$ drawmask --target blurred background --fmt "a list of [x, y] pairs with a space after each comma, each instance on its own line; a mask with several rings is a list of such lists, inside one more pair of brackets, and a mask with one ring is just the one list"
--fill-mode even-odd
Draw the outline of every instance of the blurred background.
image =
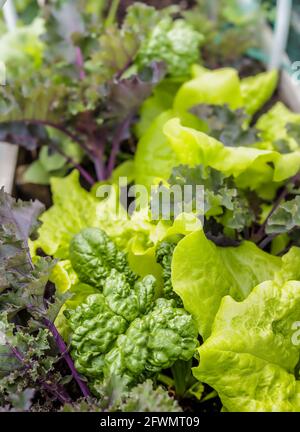
[[[37, 16], [41, 15], [41, 9], [48, 5], [62, 4], [65, 0], [7, 0], [4, 9], [7, 13], [0, 12], [0, 36], [5, 34], [7, 30], [7, 26], [11, 27], [15, 24], [19, 27], [23, 25], [30, 25]], [[292, 11], [289, 28], [289, 34], [287, 47], [287, 51], [291, 59], [296, 62], [300, 57], [300, 0], [292, 0]], [[180, 6], [183, 9], [190, 9], [198, 5], [200, 8], [207, 8], [214, 12], [225, 1], [221, 0], [181, 0], [177, 1], [171, 0], [146, 0], [142, 2], [157, 8], [163, 8], [167, 6], [174, 5]], [[276, 8], [277, 0], [226, 0], [229, 6], [228, 11], [234, 3], [242, 5], [244, 9], [252, 11], [256, 8], [263, 8], [264, 12], [264, 17], [273, 27], [276, 19]], [[93, 10], [98, 17], [105, 13], [115, 0], [83, 0], [77, 3], [88, 4], [90, 9]], [[121, 19], [129, 5], [135, 2], [131, 0], [118, 0], [118, 13], [119, 19]], [[291, 0], [285, 0], [288, 6]]]

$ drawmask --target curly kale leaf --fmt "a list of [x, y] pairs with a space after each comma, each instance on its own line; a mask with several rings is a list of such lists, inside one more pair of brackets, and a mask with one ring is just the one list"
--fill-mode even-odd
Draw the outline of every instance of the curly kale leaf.
[[199, 200], [201, 197], [197, 196], [197, 187], [202, 186], [204, 194], [204, 214], [207, 218], [212, 216], [225, 227], [240, 231], [251, 224], [254, 218], [254, 214], [249, 205], [246, 195], [235, 187], [234, 181], [231, 177], [227, 177], [219, 171], [212, 168], [199, 165], [192, 167], [185, 165], [180, 165], [174, 168], [168, 182], [171, 187], [177, 185], [181, 187], [184, 194], [184, 189], [187, 185], [192, 187], [192, 195], [188, 194], [188, 199], [192, 201], [192, 209], [196, 208], [196, 199], [199, 207]]
[[39, 202], [29, 203], [17, 202], [11, 197], [0, 190], [0, 270], [2, 274], [0, 278], [0, 396], [2, 404], [10, 403], [8, 399], [11, 392], [20, 392], [29, 387], [34, 387], [47, 396], [50, 394], [62, 403], [71, 400], [60, 382], [62, 378], [60, 372], [55, 372], [53, 364], [57, 361], [60, 353], [66, 361], [74, 378], [82, 390], [83, 395], [87, 396], [89, 392], [76, 371], [66, 346], [53, 323], [64, 299], [47, 290], [49, 278], [55, 262], [49, 258], [31, 257], [28, 244], [29, 236], [34, 233], [37, 226], [37, 218], [42, 208]]
[[245, 126], [245, 124], [249, 118], [249, 117], [242, 108], [234, 111], [226, 105], [221, 106], [217, 105], [201, 104], [192, 108], [190, 112], [206, 122], [209, 128], [209, 134], [221, 142], [226, 146], [234, 147], [237, 146], [246, 146], [251, 145], [258, 141], [258, 131], [254, 128], [249, 128]]
[[65, 404], [61, 411], [66, 412], [183, 412], [176, 400], [170, 397], [167, 391], [160, 387], [154, 388], [152, 380], [147, 380], [143, 383], [136, 386], [129, 390], [121, 379], [113, 376], [109, 379], [105, 380], [103, 384], [95, 386], [97, 398], [82, 399], [72, 404]]
[[173, 254], [174, 250], [176, 246], [176, 243], [169, 242], [167, 241], [163, 241], [157, 246], [156, 251], [156, 259], [158, 263], [162, 266], [163, 270], [163, 280], [164, 284], [163, 289], [163, 297], [167, 299], [174, 299], [178, 308], [183, 306], [182, 302], [180, 298], [174, 291], [172, 286], [171, 277], [171, 266]]
[[120, 29], [117, 25], [111, 25], [105, 29], [99, 38], [99, 49], [92, 54], [91, 59], [88, 63], [88, 68], [97, 72], [97, 79], [103, 82], [111, 78], [116, 74], [119, 76], [133, 63], [142, 42], [146, 37], [154, 26], [161, 20], [161, 14], [155, 8], [139, 3], [135, 3], [128, 8], [126, 16]]
[[170, 397], [166, 391], [162, 387], [158, 387], [153, 390], [153, 384], [151, 380], [147, 380], [143, 383], [138, 385], [132, 389], [125, 401], [122, 405], [122, 411], [125, 412], [182, 412], [182, 410], [174, 399]]
[[44, 208], [42, 204], [37, 201], [33, 202], [25, 203], [21, 201], [18, 202], [2, 190], [0, 192], [0, 269], [1, 273], [0, 280], [0, 309], [13, 310], [25, 308], [30, 305], [35, 307], [44, 309], [44, 290], [54, 263], [49, 258], [39, 258], [34, 266], [30, 255], [28, 243], [29, 238], [35, 231], [38, 226], [37, 218]]
[[271, 234], [286, 233], [300, 226], [300, 196], [296, 196], [295, 198], [289, 201], [286, 201], [279, 205], [268, 219], [266, 227], [266, 233]]
[[144, 67], [150, 64], [154, 61], [164, 61], [167, 66], [168, 73], [173, 76], [181, 76], [188, 75], [190, 68], [193, 64], [198, 62], [200, 53], [199, 48], [203, 38], [201, 34], [197, 32], [187, 23], [183, 20], [173, 20], [167, 17], [163, 19], [155, 26], [150, 34], [142, 44], [137, 55], [136, 63], [140, 67]]
[[15, 200], [1, 189], [0, 192], [0, 223], [2, 234], [7, 235], [14, 236], [17, 241], [24, 242], [25, 246], [28, 246], [28, 239], [33, 233], [38, 226], [37, 219], [44, 209], [44, 206], [39, 201], [29, 202], [27, 203], [20, 201], [19, 202]]
[[49, 393], [61, 402], [69, 402], [70, 399], [64, 390], [60, 381], [62, 377], [55, 373], [54, 369], [57, 357], [51, 355], [48, 330], [41, 329], [33, 335], [29, 328], [21, 327], [9, 323], [5, 314], [0, 315], [0, 405], [4, 405], [8, 409], [13, 406], [12, 410], [25, 410], [29, 403], [33, 394], [28, 390], [33, 389], [46, 397]]
[[119, 251], [114, 242], [107, 236], [105, 232], [96, 228], [89, 228], [82, 231], [72, 239], [70, 246], [70, 257], [72, 265], [81, 282], [88, 284], [100, 289], [102, 288], [106, 279], [110, 274], [111, 270], [114, 269], [126, 276], [129, 283], [135, 282], [136, 277], [129, 267], [126, 256], [123, 252]]

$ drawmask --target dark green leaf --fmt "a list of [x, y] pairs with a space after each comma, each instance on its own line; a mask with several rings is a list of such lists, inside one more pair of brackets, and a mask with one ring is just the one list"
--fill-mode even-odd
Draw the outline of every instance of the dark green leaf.
[[300, 196], [296, 196], [293, 200], [287, 201], [283, 203], [276, 209], [272, 215], [268, 220], [266, 228], [266, 234], [283, 233], [288, 232], [295, 228], [300, 226]]

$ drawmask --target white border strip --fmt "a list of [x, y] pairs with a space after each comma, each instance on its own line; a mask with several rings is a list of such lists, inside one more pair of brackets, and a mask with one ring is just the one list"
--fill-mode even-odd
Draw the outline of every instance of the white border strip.
[[[0, 187], [4, 187], [5, 191], [9, 193], [12, 192], [14, 180], [18, 154], [18, 147], [8, 144], [0, 143]], [[12, 31], [15, 29], [17, 22], [17, 15], [15, 10], [14, 5], [12, 0], [7, 0], [3, 7], [3, 11], [8, 31]]]

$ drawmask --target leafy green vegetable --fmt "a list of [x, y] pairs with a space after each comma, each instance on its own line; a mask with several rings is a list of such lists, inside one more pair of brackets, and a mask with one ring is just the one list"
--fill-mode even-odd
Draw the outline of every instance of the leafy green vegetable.
[[38, 18], [29, 25], [17, 28], [14, 32], [9, 32], [3, 35], [0, 39], [0, 59], [6, 66], [8, 79], [10, 80], [12, 76], [17, 76], [22, 77], [24, 73], [32, 73], [41, 66], [44, 46], [39, 38], [44, 30], [44, 21]]
[[203, 69], [203, 72], [193, 79], [184, 83], [179, 90], [176, 95], [174, 103], [174, 110], [180, 117], [182, 119], [185, 126], [200, 127], [205, 128], [205, 123], [197, 121], [196, 123], [192, 115], [188, 113], [191, 108], [199, 104], [207, 104], [222, 105], [227, 104], [233, 110], [243, 107], [243, 99], [241, 94], [239, 78], [235, 69], [227, 68], [211, 71]]
[[[122, 316], [114, 314], [106, 305], [101, 294], [97, 294], [88, 297], [86, 302], [76, 309], [70, 320], [70, 325], [73, 331], [71, 346], [76, 367], [85, 375], [99, 379], [101, 375], [108, 376], [112, 374], [125, 377], [128, 382], [147, 376], [147, 374], [157, 372], [164, 368], [170, 367], [179, 357], [186, 360], [193, 355], [196, 345], [196, 337], [195, 328], [191, 318], [183, 309], [175, 309], [173, 302], [162, 299], [157, 300], [149, 313], [128, 323]], [[104, 333], [102, 338], [98, 326], [100, 321]]]
[[164, 131], [180, 163], [192, 166], [202, 164], [206, 167], [208, 166], [220, 171], [227, 176], [235, 176], [237, 185], [244, 188], [248, 187], [254, 189], [265, 183], [272, 181], [273, 173], [270, 163], [278, 158], [275, 152], [246, 147], [226, 147], [222, 143], [207, 135], [194, 129], [185, 127], [180, 123], [179, 119], [171, 119], [164, 125]]
[[147, 380], [143, 383], [136, 386], [129, 390], [125, 387], [123, 380], [113, 377], [100, 385], [96, 385], [98, 399], [79, 400], [76, 404], [65, 404], [62, 410], [64, 412], [151, 412], [182, 412], [176, 400], [169, 396], [167, 392], [161, 387], [153, 388], [153, 384], [151, 380]]
[[[117, 24], [113, 24], [106, 27], [99, 38], [99, 49], [92, 54], [91, 60], [86, 63], [89, 70], [97, 71], [96, 81], [100, 83], [112, 78], [116, 74], [119, 76], [130, 73], [130, 66], [135, 71], [137, 62], [136, 58], [139, 54], [142, 45], [153, 29], [162, 19], [167, 19], [172, 11], [168, 7], [159, 12], [153, 7], [146, 5], [141, 2], [135, 2], [127, 9], [125, 18], [120, 29]], [[143, 65], [148, 68], [153, 59]]]
[[67, 258], [68, 256], [70, 242], [73, 236], [87, 226], [96, 226], [97, 222], [97, 205], [99, 205], [96, 199], [82, 188], [79, 183], [79, 172], [73, 171], [69, 176], [64, 179], [51, 179], [54, 206], [44, 213], [41, 217], [42, 226], [39, 230], [39, 237], [34, 243], [35, 249], [42, 248], [46, 254], [61, 258]]
[[167, 66], [168, 74], [175, 76], [188, 75], [190, 67], [199, 60], [199, 48], [200, 44], [203, 40], [202, 36], [183, 20], [176, 20], [173, 22], [171, 18], [165, 18], [160, 21], [152, 30], [150, 34], [142, 44], [137, 56], [137, 63], [140, 68], [150, 64], [153, 61], [164, 61]]
[[[178, 359], [187, 360], [192, 357], [197, 343], [197, 333], [192, 317], [183, 310], [175, 307], [175, 302], [161, 298], [156, 300], [157, 295], [155, 278], [151, 275], [146, 276], [140, 281], [135, 282], [132, 272], [126, 274], [126, 261], [124, 255], [117, 252], [115, 245], [98, 229], [86, 229], [75, 237], [70, 246], [72, 263], [81, 275], [93, 275], [88, 280], [99, 288], [99, 279], [103, 288], [102, 294], [94, 294], [87, 297], [85, 301], [75, 309], [66, 309], [64, 313], [72, 330], [71, 348], [76, 367], [81, 373], [98, 380], [103, 376], [108, 377], [114, 375], [123, 377], [130, 383], [148, 375], [169, 367]], [[99, 277], [94, 275], [95, 268]], [[75, 248], [76, 253], [72, 255]]]
[[177, 401], [172, 398], [168, 396], [167, 392], [160, 387], [158, 387], [153, 391], [153, 385], [149, 379], [142, 384], [140, 384], [131, 390], [130, 394], [128, 399], [124, 405], [122, 410], [125, 412], [180, 412], [182, 411], [179, 406]]
[[152, 185], [158, 184], [160, 180], [169, 178], [173, 167], [179, 165], [179, 160], [169, 144], [167, 139], [163, 132], [163, 128], [166, 122], [173, 117], [172, 111], [166, 111], [156, 118], [140, 140], [135, 155], [135, 180], [137, 184], [145, 185], [149, 190]]
[[247, 128], [244, 126], [248, 117], [244, 112], [242, 108], [234, 111], [230, 110], [227, 105], [222, 106], [216, 105], [207, 105], [204, 104], [193, 107], [190, 112], [206, 122], [209, 127], [209, 135], [217, 139], [227, 146], [233, 146], [231, 147], [252, 145], [258, 140], [257, 131], [253, 128]]
[[[197, 0], [200, 7], [184, 12], [177, 6], [159, 10], [136, 2], [126, 11], [122, 2], [51, 1], [39, 6], [39, 17], [32, 24], [0, 38], [1, 58], [9, 67], [8, 85], [0, 87], [0, 140], [25, 147], [35, 159], [21, 180], [52, 185], [53, 206], [41, 215], [43, 208], [38, 202], [23, 204], [0, 192], [0, 411], [37, 410], [88, 411], [179, 411], [178, 404], [156, 382], [163, 383], [183, 407], [206, 409], [201, 403], [220, 396], [224, 411], [300, 411], [299, 347], [294, 338], [300, 312], [300, 249], [291, 246], [299, 244], [299, 220], [300, 119], [280, 102], [260, 117], [260, 112], [277, 87], [278, 74], [275, 70], [244, 78], [250, 71], [263, 69], [248, 58], [238, 56], [254, 43], [258, 13], [245, 13], [235, 0], [224, 2]], [[182, 200], [193, 207], [177, 210], [177, 196], [154, 211], [160, 216], [153, 219], [153, 202], [161, 188], [169, 193], [176, 186], [182, 194], [191, 185], [192, 192]], [[145, 186], [151, 197], [135, 207], [122, 199], [133, 183], [138, 192]], [[200, 185], [204, 188], [202, 209], [196, 207]], [[118, 190], [118, 180], [126, 175], [127, 180]], [[252, 49], [247, 56], [261, 55]], [[202, 345], [197, 354], [199, 332]], [[140, 140], [136, 150], [134, 134]], [[214, 409], [221, 401], [211, 401]], [[197, 358], [199, 366], [192, 371]], [[72, 168], [77, 169], [62, 179]]]
[[89, 284], [100, 288], [105, 280], [109, 276], [112, 269], [114, 269], [118, 272], [122, 273], [127, 281], [133, 282], [136, 278], [128, 266], [125, 254], [117, 249], [116, 245], [109, 238], [104, 232], [96, 228], [87, 228], [74, 237], [70, 245], [70, 258], [73, 268], [77, 274], [81, 282]]
[[162, 295], [165, 298], [170, 299], [174, 299], [178, 307], [182, 307], [182, 303], [179, 297], [174, 291], [172, 286], [171, 275], [171, 265], [173, 257], [174, 250], [177, 244], [169, 241], [164, 241], [159, 243], [156, 249], [156, 258], [158, 263], [162, 265], [163, 271], [163, 281], [164, 283]]
[[140, 116], [139, 120], [135, 126], [135, 131], [138, 138], [142, 137], [155, 119], [164, 112], [172, 109], [175, 94], [176, 94], [183, 81], [182, 77], [177, 77], [175, 78], [166, 78], [163, 80], [154, 88], [152, 96], [145, 100], [141, 107], [140, 112]]
[[[224, 174], [212, 168], [201, 165], [196, 165], [194, 168], [187, 165], [180, 165], [172, 170], [172, 174], [168, 180], [170, 187], [180, 187], [184, 203], [192, 211], [196, 213], [198, 217], [202, 217], [206, 221], [213, 217], [224, 225], [224, 227], [240, 231], [251, 224], [255, 218], [244, 193], [236, 188], [233, 179], [230, 177], [226, 178]], [[173, 197], [171, 197], [171, 204], [167, 202], [164, 210], [164, 202], [156, 212], [163, 217], [165, 209], [168, 217], [171, 210], [176, 206]], [[164, 187], [160, 186], [160, 189], [152, 193], [152, 212], [156, 210], [155, 205], [159, 194]], [[203, 187], [203, 196], [197, 188], [199, 186]], [[186, 193], [186, 186], [190, 187], [190, 193]], [[167, 186], [164, 190], [168, 191]], [[179, 206], [182, 207], [181, 201]], [[171, 214], [172, 217], [176, 215]]]
[[300, 115], [292, 112], [282, 103], [278, 102], [266, 113], [261, 116], [256, 124], [256, 128], [261, 131], [261, 135], [264, 140], [268, 142], [275, 142], [279, 140], [286, 140], [291, 151], [296, 150], [299, 146], [293, 137], [288, 134], [286, 127], [289, 123], [296, 124], [300, 124]]
[[[54, 366], [55, 358], [49, 355], [50, 346], [48, 340], [49, 334], [47, 330], [40, 329], [37, 335], [33, 336], [27, 331], [20, 328], [15, 333], [14, 325], [9, 324], [2, 314], [0, 320], [1, 330], [5, 335], [4, 341], [0, 346], [0, 383], [1, 395], [0, 400], [2, 404], [6, 401], [13, 403], [13, 405], [17, 404], [17, 399], [13, 396], [22, 389], [30, 388], [33, 384], [37, 388], [41, 388], [44, 393], [47, 389], [51, 389], [55, 390], [55, 385], [50, 377], [52, 371]], [[46, 385], [47, 377], [49, 375], [49, 382]]]
[[251, 49], [258, 48], [260, 44], [259, 36], [261, 31], [261, 18], [264, 12], [261, 8], [256, 8], [256, 4], [245, 3], [234, 0], [213, 0], [209, 1], [205, 0], [197, 0], [196, 5], [183, 12], [184, 17], [196, 30], [201, 31], [205, 38], [205, 43], [202, 48], [204, 58], [206, 64], [213, 68], [219, 67], [225, 65], [230, 65], [234, 64], [238, 67], [240, 67], [245, 55]]
[[47, 254], [62, 259], [69, 259], [69, 248], [72, 238], [83, 229], [89, 227], [97, 227], [105, 230], [106, 233], [116, 241], [119, 246], [126, 248], [128, 241], [138, 232], [144, 232], [148, 233], [150, 229], [150, 223], [143, 221], [135, 221], [130, 219], [125, 210], [119, 203], [115, 188], [111, 187], [111, 193], [107, 199], [96, 198], [94, 194], [88, 192], [82, 188], [79, 182], [79, 172], [74, 170], [69, 176], [63, 179], [55, 178], [51, 179], [52, 193], [54, 205], [42, 215], [40, 219], [43, 223], [39, 231], [39, 237], [32, 245], [33, 250], [40, 248]]
[[250, 242], [245, 242], [237, 247], [219, 247], [205, 237], [204, 231], [195, 231], [180, 241], [175, 249], [172, 262], [172, 282], [174, 291], [181, 297], [186, 310], [192, 314], [197, 323], [199, 332], [205, 339], [210, 335], [213, 321], [223, 297], [229, 293], [237, 300], [245, 299], [249, 294], [254, 286], [261, 282], [271, 279], [281, 266], [281, 259], [268, 254], [264, 252]]
[[[295, 275], [287, 273], [292, 279], [269, 280], [255, 287], [251, 293], [243, 302], [239, 303], [228, 296], [223, 299], [213, 325], [212, 334], [200, 349], [200, 366], [194, 370], [195, 377], [210, 384], [217, 390], [226, 409], [230, 411], [300, 411], [300, 389], [299, 384], [294, 375], [294, 371], [299, 359], [299, 347], [292, 343], [292, 324], [299, 318], [300, 308], [300, 282], [293, 280]], [[296, 260], [299, 264], [299, 252]], [[297, 278], [299, 273], [297, 268]]]
[[53, 323], [66, 297], [58, 294], [54, 297], [47, 293], [47, 285], [54, 263], [49, 257], [31, 259], [28, 243], [30, 235], [34, 234], [38, 225], [36, 218], [44, 207], [38, 202], [25, 203], [16, 201], [1, 190], [0, 195], [0, 218], [1, 228], [0, 251], [0, 268], [3, 275], [0, 279], [0, 326], [1, 330], [0, 352], [0, 383], [2, 403], [13, 403], [10, 399], [11, 393], [21, 392], [33, 386], [46, 395], [50, 394], [62, 403], [67, 402], [71, 400], [62, 383], [63, 379], [60, 372], [54, 370], [58, 355], [62, 355], [69, 367], [73, 377], [76, 381], [84, 396], [89, 396], [89, 390], [78, 374], [65, 344]]
[[[162, 112], [163, 108], [170, 107], [170, 101], [165, 105], [158, 104], [155, 95], [143, 105], [141, 122], [136, 127], [140, 138], [135, 157], [136, 182], [144, 185], [148, 188], [162, 180], [167, 180], [171, 173], [171, 169], [180, 163], [192, 165], [202, 163], [219, 170], [228, 176], [238, 177], [237, 182], [238, 186], [262, 191], [266, 189], [265, 185], [273, 181], [278, 182], [287, 179], [290, 171], [296, 172], [299, 166], [300, 157], [294, 153], [292, 158], [285, 158], [275, 151], [276, 147], [268, 144], [265, 135], [258, 139], [256, 129], [249, 128], [249, 119], [242, 114], [242, 110], [249, 112], [259, 108], [266, 101], [269, 94], [274, 88], [278, 76], [275, 72], [260, 74], [244, 82], [239, 80], [236, 70], [229, 68], [220, 69], [212, 71], [199, 66], [194, 66], [192, 71], [194, 78], [184, 83], [176, 93], [172, 110]], [[202, 137], [203, 141], [198, 154], [197, 145], [191, 144], [192, 138], [187, 138], [183, 133], [179, 133], [179, 123], [182, 131], [186, 130], [181, 126], [188, 126], [193, 137], [197, 135]], [[206, 138], [197, 131], [207, 132], [224, 142], [227, 145], [236, 147], [227, 149], [220, 145], [213, 146], [211, 140], [209, 146]], [[250, 97], [251, 89], [256, 88], [262, 80], [267, 82], [268, 92], [260, 97]], [[263, 126], [258, 121], [257, 128], [262, 132]], [[207, 107], [199, 109], [199, 105]], [[153, 120], [155, 114], [159, 115]], [[271, 170], [274, 163], [275, 169]], [[276, 188], [274, 183], [273, 192]]]
[[255, 76], [248, 77], [241, 80], [241, 89], [242, 95], [246, 109], [247, 113], [252, 116], [254, 114], [270, 99], [276, 88], [278, 81], [278, 73], [275, 69], [271, 71], [261, 73]]

